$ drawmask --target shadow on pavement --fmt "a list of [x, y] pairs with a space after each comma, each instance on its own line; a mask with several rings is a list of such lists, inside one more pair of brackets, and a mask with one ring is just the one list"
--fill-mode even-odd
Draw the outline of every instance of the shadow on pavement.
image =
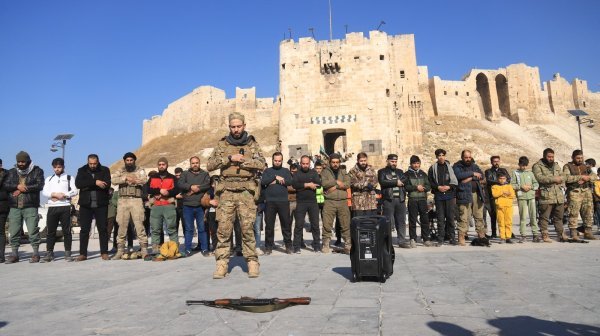
[[5, 321], [0, 321], [0, 328], [1, 328], [7, 325], [9, 323]]
[[331, 269], [333, 270], [332, 271], [342, 276], [348, 280], [351, 281], [353, 281], [353, 279], [351, 267], [335, 267]]
[[[564, 335], [581, 336], [596, 336], [600, 335], [600, 327], [559, 321], [551, 321], [543, 320], [527, 316], [514, 316], [516, 317], [498, 318], [493, 320], [489, 320], [488, 323], [499, 330], [497, 334], [501, 336], [518, 335], [560, 336]], [[475, 336], [476, 333], [451, 323], [443, 322], [428, 322], [428, 326], [442, 335], [463, 336]]]
[[239, 267], [241, 268], [243, 272], [247, 273], [248, 272], [246, 260], [242, 257], [236, 256], [237, 257], [232, 257], [229, 262], [229, 266], [228, 273], [232, 273], [231, 272], [234, 268]]

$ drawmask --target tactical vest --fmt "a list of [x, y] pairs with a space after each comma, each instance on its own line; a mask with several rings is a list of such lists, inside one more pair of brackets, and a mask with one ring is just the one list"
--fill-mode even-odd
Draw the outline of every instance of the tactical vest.
[[[255, 176], [255, 172], [251, 169], [247, 169], [238, 165], [239, 164], [235, 163], [221, 170], [221, 176], [225, 178], [232, 177], [236, 177], [246, 179], [250, 179]], [[248, 144], [241, 146], [236, 146], [228, 144], [224, 149], [223, 157], [225, 161], [231, 155], [241, 154], [242, 149], [245, 160], [250, 160], [254, 157], [255, 153], [253, 153], [251, 147], [248, 142]]]
[[[588, 167], [584, 164], [580, 165], [581, 166], [576, 165], [571, 162], [570, 161], [567, 165], [569, 169], [571, 175], [578, 176], [586, 176], [590, 175], [590, 172]], [[587, 182], [581, 185], [576, 182], [574, 183], [570, 183], [566, 185], [568, 190], [570, 190], [580, 188], [585, 189], [583, 188], [588, 188], [591, 186], [590, 182]]]
[[317, 188], [316, 189], [316, 199], [318, 204], [323, 204], [325, 200], [325, 198], [323, 192], [323, 187], [321, 186]]
[[[133, 197], [137, 198], [141, 198], [142, 196], [142, 191], [143, 185], [129, 185], [125, 183], [124, 184], [120, 184], [119, 187], [118, 194], [119, 192], [119, 197], [124, 197], [129, 198]], [[127, 172], [124, 168], [121, 173], [125, 175], [139, 175], [140, 173], [140, 168], [136, 167], [136, 170], [132, 172]]]

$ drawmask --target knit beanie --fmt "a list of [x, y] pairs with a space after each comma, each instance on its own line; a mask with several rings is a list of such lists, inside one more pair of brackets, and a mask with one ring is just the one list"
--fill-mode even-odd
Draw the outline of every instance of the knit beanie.
[[28, 153], [24, 151], [20, 151], [16, 156], [16, 161], [19, 162], [29, 162], [31, 161], [30, 157]]

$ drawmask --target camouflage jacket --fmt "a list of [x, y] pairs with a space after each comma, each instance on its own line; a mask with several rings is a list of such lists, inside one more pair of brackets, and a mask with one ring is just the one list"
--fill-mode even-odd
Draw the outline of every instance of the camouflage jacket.
[[[549, 166], [541, 159], [532, 166], [532, 170], [535, 177], [539, 184], [540, 196], [540, 204], [563, 204], [565, 200], [562, 186], [564, 185], [565, 177], [560, 168], [558, 163], [554, 162], [552, 166]], [[558, 176], [562, 178], [563, 183], [555, 183], [554, 178]]]
[[[213, 171], [219, 169], [221, 178], [219, 184], [222, 188], [229, 189], [235, 185], [239, 185], [237, 189], [253, 189], [258, 185], [255, 180], [258, 171], [262, 171], [265, 167], [266, 162], [261, 149], [258, 143], [253, 136], [249, 135], [247, 143], [243, 145], [233, 145], [227, 142], [226, 137], [223, 137], [217, 144], [208, 160], [207, 167], [207, 171]], [[239, 165], [228, 160], [230, 155], [240, 154], [243, 149], [244, 162]], [[250, 184], [246, 182], [253, 182]]]
[[[593, 184], [598, 178], [596, 174], [592, 172], [591, 168], [589, 168], [584, 164], [578, 166], [571, 162], [564, 165], [562, 170], [565, 177], [565, 181], [568, 192], [574, 191], [579, 192], [584, 190], [589, 191], [593, 188]], [[590, 181], [579, 185], [578, 181], [584, 176], [590, 176]]]
[[[142, 197], [143, 191], [144, 186], [148, 179], [147, 175], [144, 169], [136, 165], [134, 172], [128, 172], [125, 167], [122, 168], [112, 174], [111, 179], [112, 184], [119, 187], [118, 193], [120, 197]], [[125, 180], [129, 175], [135, 179], [133, 183], [129, 183]]]
[[350, 184], [352, 192], [352, 210], [372, 210], [377, 209], [377, 201], [375, 189], [378, 183], [376, 171], [369, 165], [364, 171], [359, 168], [357, 164], [349, 171], [350, 179]]

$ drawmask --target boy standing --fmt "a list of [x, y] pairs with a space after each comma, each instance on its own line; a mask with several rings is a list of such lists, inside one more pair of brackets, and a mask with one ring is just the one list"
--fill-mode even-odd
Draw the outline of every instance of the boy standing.
[[492, 186], [492, 195], [495, 200], [497, 215], [497, 219], [501, 242], [504, 240], [509, 244], [513, 243], [510, 239], [512, 235], [512, 204], [515, 197], [515, 192], [512, 186], [507, 183], [507, 178], [506, 174], [502, 172], [503, 173], [498, 173], [498, 183], [499, 184]]
[[528, 214], [533, 236], [533, 242], [541, 242], [539, 234], [539, 229], [537, 223], [537, 211], [535, 201], [535, 193], [539, 188], [539, 184], [531, 170], [526, 170], [529, 163], [528, 157], [523, 156], [519, 158], [518, 165], [520, 169], [513, 171], [511, 181], [512, 186], [516, 193], [518, 204], [520, 223], [520, 237], [518, 242], [522, 243], [526, 241], [525, 233], [526, 221], [526, 215]]

